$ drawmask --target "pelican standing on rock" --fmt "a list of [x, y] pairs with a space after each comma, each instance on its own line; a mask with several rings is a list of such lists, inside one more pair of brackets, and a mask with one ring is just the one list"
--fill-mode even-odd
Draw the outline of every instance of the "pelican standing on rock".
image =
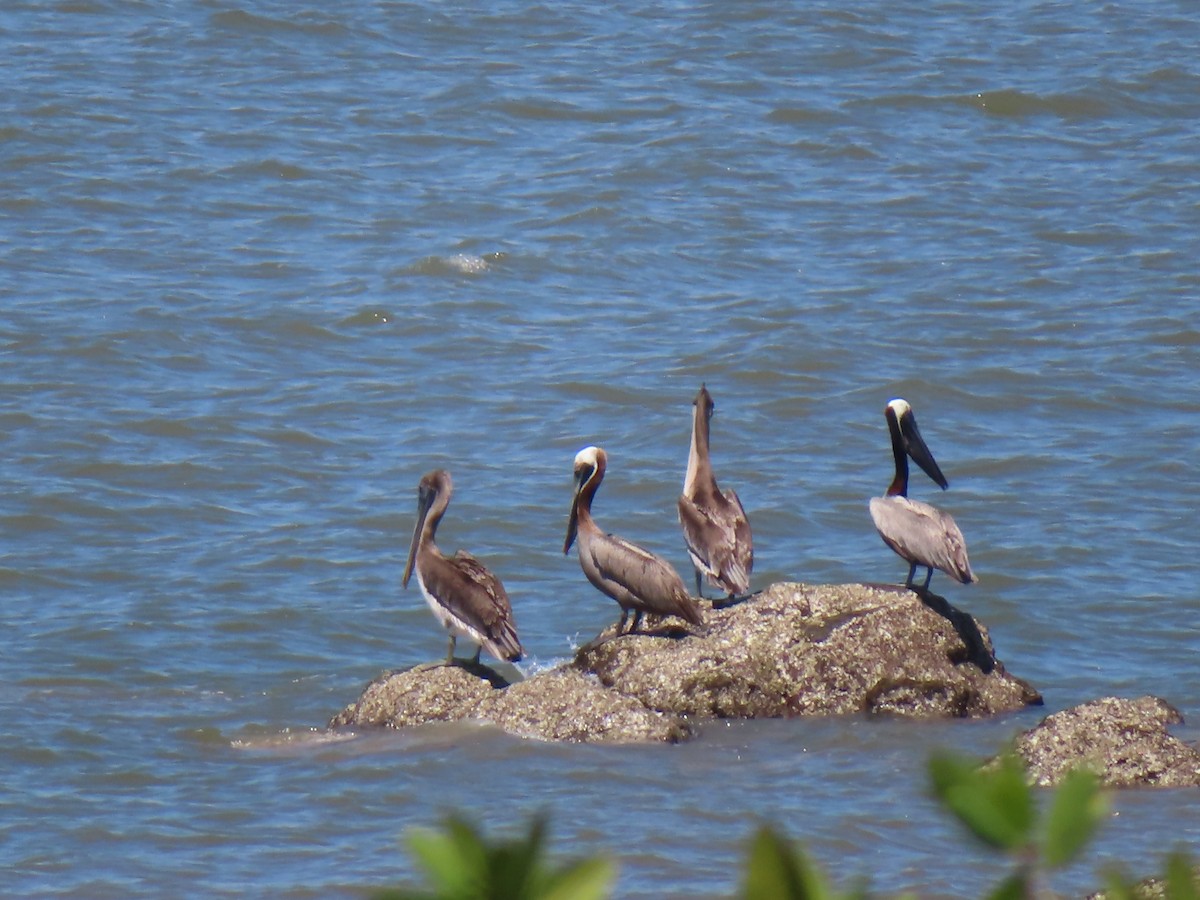
[[[886, 544], [911, 565], [905, 587], [927, 593], [934, 569], [939, 569], [965, 585], [979, 580], [970, 568], [964, 537], [951, 516], [928, 504], [907, 498], [909, 456], [944, 490], [948, 483], [920, 434], [910, 403], [902, 399], [892, 399], [885, 408], [895, 462], [895, 476], [884, 497], [873, 498], [870, 502], [870, 512], [876, 528]], [[923, 586], [919, 590], [913, 582], [918, 565], [929, 569]]]
[[434, 470], [423, 476], [418, 487], [418, 514], [402, 583], [406, 589], [414, 568], [422, 592], [434, 616], [449, 633], [448, 665], [453, 663], [456, 637], [465, 637], [479, 644], [471, 661], [477, 664], [483, 648], [498, 659], [515, 663], [524, 655], [516, 632], [510, 601], [500, 581], [471, 554], [461, 549], [450, 557], [444, 556], [435, 543], [435, 532], [448, 506], [452, 491], [451, 475], [445, 470]]
[[694, 400], [693, 427], [683, 492], [678, 502], [679, 516], [688, 552], [695, 569], [697, 595], [702, 596], [701, 585], [702, 574], [713, 587], [724, 590], [730, 599], [748, 592], [753, 561], [752, 536], [747, 516], [736, 493], [719, 489], [712, 469], [709, 450], [710, 422], [716, 406], [703, 383]]
[[668, 562], [623, 539], [603, 532], [592, 519], [591, 504], [606, 471], [607, 455], [601, 448], [590, 446], [578, 452], [574, 461], [575, 489], [563, 551], [566, 556], [577, 537], [579, 562], [588, 580], [602, 592], [617, 601], [623, 611], [617, 627], [617, 635], [621, 635], [631, 610], [634, 614], [628, 633], [636, 632], [643, 613], [677, 616], [694, 625], [703, 626], [704, 620], [700, 607], [688, 593], [680, 576]]

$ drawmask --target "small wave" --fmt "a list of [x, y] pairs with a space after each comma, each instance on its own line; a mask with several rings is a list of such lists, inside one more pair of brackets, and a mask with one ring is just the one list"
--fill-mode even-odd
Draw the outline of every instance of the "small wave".
[[247, 12], [243, 10], [228, 10], [213, 14], [210, 18], [211, 24], [215, 27], [242, 33], [251, 32], [298, 32], [320, 36], [327, 35], [340, 35], [346, 33], [346, 28], [342, 24], [332, 21], [297, 21], [274, 18]]
[[288, 728], [276, 733], [244, 738], [236, 738], [229, 741], [230, 747], [237, 750], [256, 751], [272, 751], [284, 749], [303, 749], [341, 743], [354, 739], [356, 735], [352, 732], [338, 732], [315, 728], [294, 731]]
[[1112, 112], [1111, 104], [1096, 96], [1083, 93], [1041, 95], [1010, 89], [976, 92], [968, 98], [968, 102], [990, 115], [1006, 117], [1021, 117], [1047, 115], [1068, 119], [1105, 117]]
[[460, 253], [446, 256], [429, 256], [419, 260], [404, 271], [410, 274], [441, 276], [446, 275], [481, 275], [490, 270], [492, 264], [503, 258], [505, 254], [495, 253], [480, 255]]
[[396, 317], [387, 310], [379, 309], [367, 309], [358, 312], [341, 320], [339, 324], [344, 327], [383, 325], [391, 323]]

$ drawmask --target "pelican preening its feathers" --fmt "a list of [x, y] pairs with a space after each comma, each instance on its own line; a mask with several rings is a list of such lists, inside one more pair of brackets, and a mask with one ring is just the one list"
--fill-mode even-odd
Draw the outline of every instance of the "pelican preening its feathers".
[[679, 516], [688, 552], [695, 569], [697, 595], [702, 596], [701, 585], [703, 575], [712, 586], [724, 591], [731, 598], [748, 592], [753, 561], [752, 536], [747, 516], [736, 493], [731, 490], [723, 492], [719, 489], [713, 472], [709, 451], [710, 422], [716, 405], [703, 383], [694, 400], [693, 424], [687, 469], [682, 494], [678, 502]]
[[433, 614], [449, 633], [448, 664], [452, 663], [456, 638], [462, 636], [479, 644], [472, 661], [478, 663], [483, 648], [498, 659], [513, 662], [522, 658], [523, 651], [515, 629], [510, 601], [500, 581], [471, 554], [461, 549], [449, 558], [443, 555], [434, 540], [437, 527], [448, 506], [452, 491], [452, 482], [449, 472], [435, 469], [421, 478], [418, 488], [418, 513], [402, 584], [406, 587], [415, 568], [421, 590]]
[[636, 631], [643, 613], [677, 616], [694, 625], [703, 626], [704, 620], [700, 607], [688, 593], [680, 576], [668, 562], [619, 537], [604, 533], [592, 518], [591, 505], [606, 471], [607, 455], [600, 447], [589, 446], [578, 452], [574, 461], [575, 488], [563, 550], [565, 556], [577, 539], [579, 561], [586, 578], [597, 588], [621, 605], [622, 613], [616, 633], [622, 634], [630, 612], [634, 614], [628, 633]]
[[965, 585], [978, 580], [970, 568], [964, 537], [951, 516], [926, 503], [907, 498], [909, 457], [944, 490], [948, 483], [920, 434], [911, 406], [904, 399], [892, 399], [885, 408], [895, 463], [895, 475], [884, 497], [873, 498], [870, 502], [870, 512], [876, 528], [886, 544], [911, 565], [905, 586], [916, 590], [913, 580], [918, 566], [926, 567], [928, 571], [921, 591], [927, 591], [934, 569], [939, 569]]

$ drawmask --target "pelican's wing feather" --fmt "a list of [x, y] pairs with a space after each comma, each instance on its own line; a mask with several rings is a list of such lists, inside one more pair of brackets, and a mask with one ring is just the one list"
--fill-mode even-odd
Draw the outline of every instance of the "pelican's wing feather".
[[901, 496], [890, 496], [871, 499], [870, 510], [876, 529], [889, 547], [908, 562], [941, 570], [963, 583], [969, 583], [977, 580], [971, 569], [963, 536], [952, 516], [926, 503]]

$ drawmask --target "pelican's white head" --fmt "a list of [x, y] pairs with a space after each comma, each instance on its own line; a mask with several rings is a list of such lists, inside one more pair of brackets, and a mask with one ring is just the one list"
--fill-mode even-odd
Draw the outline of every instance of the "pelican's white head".
[[576, 470], [585, 465], [591, 467], [595, 467], [599, 457], [603, 452], [599, 447], [593, 446], [587, 446], [579, 451], [574, 458], [574, 466]]

